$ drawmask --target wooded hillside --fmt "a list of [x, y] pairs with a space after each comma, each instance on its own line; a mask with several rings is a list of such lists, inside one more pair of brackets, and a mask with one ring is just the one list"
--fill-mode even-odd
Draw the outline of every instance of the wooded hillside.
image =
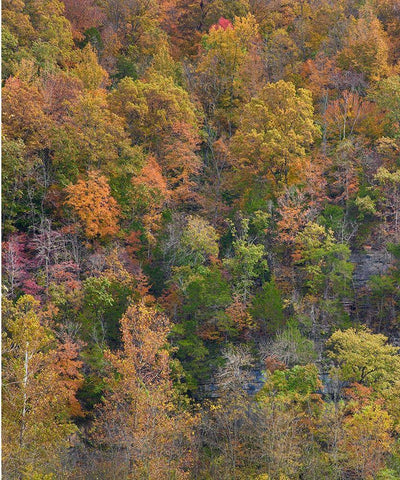
[[400, 4], [392, 0], [2, 0], [2, 57], [3, 393], [2, 410], [3, 475], [5, 479], [172, 480], [400, 480]]

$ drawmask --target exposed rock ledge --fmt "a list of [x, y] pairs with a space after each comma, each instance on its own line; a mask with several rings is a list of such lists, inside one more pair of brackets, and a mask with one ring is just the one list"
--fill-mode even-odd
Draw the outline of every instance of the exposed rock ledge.
[[370, 278], [375, 275], [381, 275], [387, 273], [387, 272], [391, 265], [393, 260], [393, 256], [385, 250], [371, 250], [369, 251], [351, 253], [350, 261], [355, 264], [355, 267], [353, 275], [353, 284], [356, 289], [358, 289], [366, 286]]

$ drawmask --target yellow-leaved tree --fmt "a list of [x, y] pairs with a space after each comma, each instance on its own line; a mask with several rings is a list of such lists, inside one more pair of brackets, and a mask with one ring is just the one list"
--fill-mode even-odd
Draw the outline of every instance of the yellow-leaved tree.
[[50, 329], [41, 324], [40, 303], [29, 295], [24, 295], [14, 304], [6, 299], [3, 303], [3, 323], [5, 331], [3, 342], [2, 433], [3, 461], [3, 473], [6, 478], [31, 478], [35, 475], [44, 475], [37, 478], [48, 478], [44, 476], [54, 474], [56, 479], [60, 471], [61, 454], [69, 445], [68, 439], [78, 429], [71, 421], [72, 416], [83, 415], [75, 395], [82, 382], [82, 376], [79, 370], [82, 363], [77, 359], [79, 348], [68, 339], [62, 344]]
[[313, 109], [311, 92], [305, 89], [298, 89], [290, 82], [280, 81], [265, 86], [258, 96], [245, 105], [240, 115], [239, 127], [232, 139], [231, 145], [233, 168], [237, 175], [237, 182], [240, 190], [251, 188], [258, 184], [268, 184], [273, 191], [279, 190], [284, 186], [292, 185], [298, 181], [304, 166], [307, 155], [307, 150], [319, 134], [319, 129], [313, 120]]
[[198, 121], [196, 117], [199, 113], [191, 101], [188, 94], [182, 87], [175, 84], [172, 78], [154, 72], [145, 80], [133, 80], [127, 77], [123, 79], [109, 97], [110, 108], [118, 116], [124, 118], [133, 143], [142, 145], [145, 150], [154, 155], [162, 170], [173, 199], [187, 200], [193, 198], [193, 175], [199, 172], [200, 160], [196, 153], [200, 139]]
[[256, 51], [259, 40], [258, 25], [253, 15], [249, 14], [244, 18], [236, 18], [233, 25], [229, 21], [221, 19], [219, 23], [211, 27], [209, 33], [202, 37], [202, 49], [196, 71], [197, 79], [196, 92], [202, 103], [207, 114], [212, 117], [214, 125], [218, 128], [222, 128], [230, 133], [235, 113], [242, 102], [249, 99], [252, 93], [258, 89], [262, 75], [262, 71]]
[[399, 348], [392, 345], [388, 344], [388, 338], [381, 334], [374, 334], [366, 329], [362, 329], [358, 330], [351, 328], [344, 331], [338, 330], [332, 334], [327, 344], [329, 350], [328, 354], [335, 364], [335, 368], [341, 380], [351, 382], [358, 382], [364, 385], [373, 387], [374, 390], [382, 392], [394, 386], [400, 376], [400, 363]]

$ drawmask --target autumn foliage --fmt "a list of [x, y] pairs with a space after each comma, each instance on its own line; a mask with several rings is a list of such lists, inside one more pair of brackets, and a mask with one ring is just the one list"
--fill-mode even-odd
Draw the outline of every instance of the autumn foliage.
[[398, 0], [2, 0], [2, 290], [3, 300], [2, 473], [6, 480], [102, 479], [107, 480], [392, 480], [400, 478], [400, 353], [400, 21]]
[[76, 184], [66, 187], [67, 199], [65, 203], [72, 208], [82, 223], [86, 235], [90, 238], [94, 238], [98, 237], [103, 238], [108, 236], [115, 235], [118, 231], [118, 227], [117, 223], [119, 212], [118, 204], [111, 195], [111, 191], [106, 178], [98, 174], [98, 172], [93, 171], [89, 172], [87, 181], [79, 180]]

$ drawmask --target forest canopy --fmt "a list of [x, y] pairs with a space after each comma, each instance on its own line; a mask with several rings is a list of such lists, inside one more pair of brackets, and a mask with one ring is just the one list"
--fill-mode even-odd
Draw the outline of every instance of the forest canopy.
[[400, 12], [397, 0], [5, 0], [2, 4], [2, 379], [2, 463], [4, 479], [237, 480], [399, 480], [400, 476]]

